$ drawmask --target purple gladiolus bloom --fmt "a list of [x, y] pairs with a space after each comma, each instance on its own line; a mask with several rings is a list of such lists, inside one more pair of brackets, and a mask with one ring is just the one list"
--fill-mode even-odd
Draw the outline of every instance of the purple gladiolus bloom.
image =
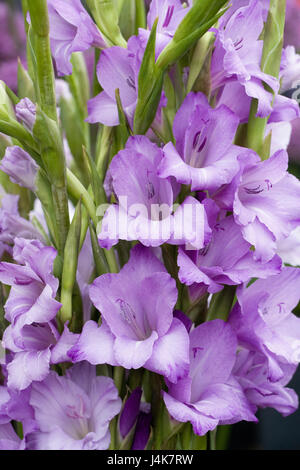
[[[249, 5], [249, 0], [232, 0], [230, 4], [230, 8], [226, 11], [224, 15], [222, 15], [219, 21], [220, 25], [224, 28], [228, 21], [239, 8], [245, 7]], [[270, 1], [271, 0], [259, 0], [261, 4], [262, 8], [263, 20], [266, 21], [267, 19]]]
[[4, 262], [0, 263], [0, 281], [8, 285], [12, 286], [8, 299], [5, 305], [5, 318], [15, 326], [17, 322], [20, 328], [26, 325], [31, 325], [35, 323], [47, 323], [53, 319], [60, 308], [61, 304], [55, 300], [58, 287], [58, 280], [52, 275], [53, 263], [57, 253], [55, 249], [51, 247], [46, 247], [40, 242], [36, 240], [15, 239], [14, 258], [19, 264], [15, 264]]
[[285, 122], [287, 123], [296, 119], [300, 116], [300, 111], [298, 103], [295, 99], [291, 99], [285, 96], [281, 95], [277, 95], [274, 100], [273, 110], [268, 120], [268, 125], [271, 123]]
[[284, 416], [288, 416], [297, 410], [298, 406], [298, 397], [295, 391], [284, 386], [290, 381], [297, 367], [282, 363], [281, 367], [283, 371], [283, 376], [280, 381], [274, 382], [268, 378], [268, 361], [264, 355], [254, 351], [243, 349], [238, 352], [236, 363], [233, 370], [233, 374], [242, 387], [249, 402], [255, 406], [261, 408], [271, 407], [275, 409]]
[[273, 109], [267, 123], [265, 136], [267, 137], [270, 132], [272, 133], [271, 138], [270, 154], [272, 155], [280, 150], [287, 150], [290, 142], [292, 131], [292, 122], [296, 119], [300, 117], [300, 109], [296, 100], [282, 95], [277, 95], [274, 100]]
[[20, 391], [16, 391], [8, 388], [4, 386], [0, 386], [0, 425], [10, 423], [12, 420], [17, 421], [22, 423], [23, 433], [24, 437], [25, 436], [36, 429], [36, 423], [35, 423], [33, 410], [29, 403], [30, 393], [30, 386], [26, 390]]
[[35, 418], [39, 430], [27, 436], [27, 447], [31, 450], [103, 450], [108, 449], [110, 441], [109, 423], [121, 410], [121, 402], [116, 388], [111, 378], [96, 375], [95, 368], [83, 362], [69, 369], [64, 377], [59, 376], [53, 371], [43, 382], [33, 383], [31, 392], [30, 403], [34, 410]]
[[281, 379], [283, 374], [280, 362], [284, 361], [296, 366], [300, 361], [300, 319], [295, 316], [292, 311], [298, 303], [300, 298], [300, 272], [298, 268], [284, 267], [281, 273], [264, 280], [260, 279], [256, 281], [248, 288], [240, 286], [237, 290], [238, 303], [234, 307], [230, 317], [230, 322], [237, 334], [240, 343], [265, 355], [268, 361], [268, 377], [273, 381]]
[[56, 62], [58, 73], [60, 76], [72, 74], [72, 66], [70, 60], [72, 52], [82, 52], [88, 49], [92, 46], [103, 48], [108, 47], [100, 32], [87, 12], [82, 5], [80, 0], [48, 0], [48, 6], [50, 26], [50, 37], [52, 52]]
[[263, 29], [263, 22], [262, 5], [259, 0], [251, 0], [249, 5], [238, 9], [231, 17], [224, 28], [222, 27], [216, 31], [216, 46], [213, 54], [211, 67], [212, 79], [212, 89], [215, 91], [224, 85], [227, 81], [237, 80], [245, 89], [246, 94], [250, 97], [258, 99], [258, 110], [257, 115], [261, 117], [268, 116], [272, 109], [273, 94], [264, 89], [263, 82], [270, 86], [276, 94], [279, 88], [279, 81], [273, 77], [262, 72], [260, 66], [262, 53], [263, 41], [258, 39]]
[[255, 247], [254, 257], [265, 262], [270, 260], [276, 252], [276, 243], [287, 237], [300, 223], [300, 208], [298, 203], [300, 196], [300, 183], [296, 177], [287, 173], [288, 161], [287, 151], [282, 150], [277, 152], [266, 161], [260, 161], [259, 157], [254, 153], [248, 156], [248, 160], [239, 176], [233, 184], [236, 188], [233, 206], [235, 220], [241, 227], [244, 238]]
[[245, 241], [242, 235], [240, 227], [234, 221], [233, 216], [229, 216], [224, 219], [216, 223], [213, 230], [211, 242], [199, 251], [185, 251], [179, 247], [178, 261], [179, 271], [178, 275], [181, 282], [191, 287], [191, 294], [193, 298], [200, 296], [206, 292], [215, 293], [223, 289], [223, 285], [237, 285], [248, 280], [252, 277], [267, 277], [279, 273], [281, 268], [281, 260], [276, 254], [270, 262], [264, 264], [255, 260], [249, 243]]
[[172, 40], [177, 28], [191, 7], [184, 7], [180, 0], [152, 0], [147, 17], [147, 23], [149, 30], [139, 28], [139, 36], [148, 40], [151, 29], [157, 17], [158, 19], [156, 41], [156, 54], [159, 55], [166, 45]]
[[191, 190], [215, 190], [222, 185], [231, 181], [240, 168], [237, 157], [246, 150], [232, 144], [239, 124], [239, 119], [227, 106], [221, 106], [216, 109], [210, 107], [206, 97], [201, 93], [190, 93], [186, 98], [175, 117], [173, 130], [176, 141], [176, 150], [172, 143], [168, 143], [163, 149], [164, 157], [158, 169], [159, 176], [163, 178], [174, 176], [178, 182], [191, 185]]
[[[241, 87], [238, 82], [228, 82], [223, 88], [222, 93], [218, 96], [217, 106], [225, 105], [231, 109], [240, 119], [240, 123], [245, 123], [249, 120], [249, 115], [251, 102], [251, 98], [246, 95], [244, 88]], [[271, 123], [286, 121], [291, 121], [295, 119], [299, 116], [299, 106], [296, 100], [280, 95], [276, 95], [272, 107], [272, 111], [268, 120], [268, 125]]]
[[168, 384], [168, 393], [164, 392], [164, 401], [171, 416], [181, 422], [192, 422], [194, 434], [203, 435], [214, 429], [219, 424], [232, 424], [241, 420], [257, 421], [241, 387], [233, 376], [232, 372], [236, 358], [237, 341], [234, 332], [228, 324], [221, 320], [215, 320], [200, 325], [190, 333], [190, 372], [188, 377], [175, 384]]
[[32, 381], [38, 381], [42, 380], [47, 376], [49, 372], [51, 352], [50, 347], [55, 343], [59, 336], [57, 330], [50, 324], [45, 323], [26, 325], [20, 328], [17, 321], [15, 326], [10, 325], [5, 331], [3, 337], [3, 344], [5, 348], [15, 353], [12, 361], [7, 365], [8, 375], [8, 386], [15, 390], [24, 390], [30, 385]]
[[135, 136], [128, 139], [125, 149], [116, 154], [110, 165], [105, 182], [108, 193], [113, 192], [117, 198], [118, 204], [111, 205], [106, 212], [102, 222], [102, 228], [98, 238], [102, 247], [109, 248], [117, 243], [119, 239], [130, 240], [138, 240], [146, 246], [158, 246], [165, 242], [179, 244], [190, 244], [196, 249], [202, 248], [210, 236], [211, 231], [208, 224], [204, 205], [191, 196], [186, 198], [182, 205], [173, 213], [173, 204], [175, 200], [174, 187], [177, 191], [170, 178], [163, 179], [157, 176], [157, 168], [161, 162], [163, 154], [161, 149], [144, 136]]
[[12, 252], [11, 245], [13, 245], [15, 237], [20, 237], [28, 239], [37, 239], [43, 241], [43, 237], [34, 226], [30, 222], [19, 215], [18, 206], [19, 196], [5, 193], [5, 192], [0, 184], [0, 258], [5, 250], [10, 253]]
[[186, 328], [178, 319], [173, 317], [173, 311], [177, 297], [177, 291], [175, 282], [167, 272], [164, 266], [155, 256], [150, 249], [137, 245], [132, 249], [130, 259], [118, 274], [106, 274], [99, 277], [91, 285], [90, 294], [92, 301], [102, 315], [102, 324], [99, 329], [94, 321], [87, 322], [77, 343], [68, 353], [74, 362], [86, 360], [94, 364], [108, 363], [114, 365], [119, 365], [127, 369], [143, 367], [163, 375], [173, 382], [185, 376], [189, 369], [188, 349], [189, 341]]
[[30, 99], [26, 98], [24, 98], [17, 104], [15, 109], [16, 115], [17, 118], [21, 121], [22, 121], [26, 128], [31, 132], [32, 132], [35, 123], [36, 117], [36, 104], [32, 103]]
[[21, 265], [6, 263], [0, 263], [0, 281], [12, 286], [9, 297], [5, 305], [6, 317], [12, 324], [4, 331], [3, 342], [4, 347], [14, 353], [12, 360], [7, 364], [8, 380], [8, 386], [13, 389], [22, 390], [28, 387], [32, 381], [41, 381], [48, 375], [50, 364], [68, 361], [67, 351], [74, 345], [77, 340], [78, 336], [70, 332], [65, 324], [64, 333], [60, 336], [55, 325], [52, 321], [61, 306], [55, 299], [56, 292], [58, 287], [58, 281], [51, 273], [56, 251], [49, 247], [45, 247], [38, 241], [28, 241], [16, 238], [14, 250], [14, 257]]
[[69, 361], [68, 351], [76, 342], [79, 335], [71, 333], [65, 324], [64, 333], [60, 336], [56, 327], [52, 322], [46, 323], [33, 323], [29, 325], [22, 326], [22, 323], [17, 320], [15, 324], [8, 326], [3, 335], [3, 346], [14, 353], [13, 359], [7, 365], [8, 378], [7, 382], [9, 387], [14, 390], [24, 390], [30, 385], [32, 381], [42, 381], [49, 373], [50, 364]]
[[131, 125], [133, 122], [133, 118], [137, 102], [138, 75], [144, 49], [141, 41], [138, 38], [134, 37], [128, 41], [127, 49], [117, 46], [112, 47], [102, 52], [97, 67], [97, 76], [100, 84], [104, 91], [95, 97], [88, 101], [88, 122], [93, 123], [100, 122], [105, 125], [110, 126], [115, 126], [119, 124], [119, 120], [118, 109], [115, 98], [115, 90], [119, 89], [122, 106]]
[[35, 180], [37, 175], [38, 170], [38, 166], [28, 153], [21, 148], [17, 146], [10, 146], [6, 148], [5, 154], [0, 163], [0, 169], [4, 172], [9, 175], [12, 182], [29, 189], [34, 192], [36, 188], [35, 184]]

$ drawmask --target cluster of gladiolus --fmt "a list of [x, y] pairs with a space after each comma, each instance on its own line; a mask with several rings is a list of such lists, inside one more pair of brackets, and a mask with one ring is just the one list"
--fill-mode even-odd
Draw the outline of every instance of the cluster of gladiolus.
[[[0, 82], [0, 325], [2, 340], [0, 387], [0, 448], [17, 450], [192, 449], [213, 448], [220, 427], [244, 420], [256, 422], [258, 408], [272, 407], [286, 417], [298, 408], [298, 396], [288, 385], [300, 361], [300, 320], [294, 311], [300, 301], [300, 181], [288, 171], [288, 148], [293, 120], [300, 117], [297, 95], [300, 81], [300, 57], [293, 46], [283, 47], [286, 5], [283, 0], [197, 0], [191, 1], [169, 0], [135, 1], [129, 9], [127, 1], [77, 0], [28, 0], [23, 6], [28, 41], [26, 70], [20, 63], [16, 95], [4, 82]], [[83, 53], [94, 48], [95, 74], [91, 85]]]

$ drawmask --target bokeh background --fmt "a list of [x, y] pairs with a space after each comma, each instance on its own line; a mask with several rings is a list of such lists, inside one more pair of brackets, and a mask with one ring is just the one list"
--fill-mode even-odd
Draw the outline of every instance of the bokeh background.
[[[218, 448], [241, 449], [286, 450], [300, 450], [300, 410], [285, 419], [279, 413], [272, 409], [265, 409], [258, 412], [259, 424], [242, 422], [233, 426], [219, 428], [218, 437]], [[0, 79], [6, 82], [11, 89], [17, 92], [17, 64], [18, 58], [26, 66], [26, 39], [22, 12], [20, 6], [21, 0], [0, 0]], [[285, 38], [285, 45], [293, 45], [300, 54], [300, 0], [287, 0], [287, 8]], [[290, 145], [288, 150], [290, 158], [290, 171], [300, 177], [300, 118], [292, 122], [293, 130]], [[290, 385], [300, 395], [300, 367], [296, 373]]]

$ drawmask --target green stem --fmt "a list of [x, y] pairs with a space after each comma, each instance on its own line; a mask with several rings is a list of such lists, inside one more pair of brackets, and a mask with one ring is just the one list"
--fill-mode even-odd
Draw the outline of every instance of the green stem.
[[104, 250], [105, 256], [111, 273], [117, 273], [119, 272], [119, 268], [118, 264], [116, 260], [115, 251], [114, 253], [114, 248], [109, 249], [111, 250]]
[[113, 372], [113, 378], [116, 386], [119, 392], [119, 395], [122, 395], [123, 381], [125, 370], [123, 367], [117, 366], [115, 366]]
[[225, 286], [223, 290], [212, 297], [208, 311], [206, 322], [215, 319], [222, 319], [225, 321], [227, 321], [229, 313], [230, 313], [235, 295], [236, 286]]
[[168, 441], [172, 439], [175, 436], [181, 432], [186, 423], [182, 422], [175, 426], [171, 432], [168, 435], [165, 439], [162, 445], [163, 450], [166, 446], [167, 448]]
[[135, 32], [136, 36], [138, 33], [138, 29], [141, 28], [147, 29], [146, 13], [145, 4], [144, 0], [136, 0], [136, 6], [135, 25]]
[[217, 450], [216, 440], [217, 434], [217, 426], [214, 430], [209, 432], [210, 440], [210, 450]]

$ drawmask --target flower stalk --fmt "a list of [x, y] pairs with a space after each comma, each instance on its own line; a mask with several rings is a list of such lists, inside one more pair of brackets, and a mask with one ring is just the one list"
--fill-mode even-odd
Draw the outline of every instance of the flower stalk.
[[[38, 100], [42, 113], [45, 113], [43, 122], [36, 134], [40, 134], [41, 128], [50, 130], [55, 139], [50, 148], [41, 141], [41, 155], [45, 165], [48, 177], [52, 186], [54, 206], [54, 214], [52, 215], [58, 226], [58, 250], [62, 255], [68, 232], [69, 220], [68, 203], [66, 186], [66, 170], [65, 159], [62, 147], [60, 134], [58, 129], [56, 103], [54, 83], [54, 74], [50, 46], [48, 13], [46, 0], [28, 0], [28, 6], [31, 20], [31, 24], [30, 28], [32, 32], [31, 36], [34, 56], [34, 60], [36, 64], [36, 91]], [[59, 149], [56, 148], [58, 143]]]

